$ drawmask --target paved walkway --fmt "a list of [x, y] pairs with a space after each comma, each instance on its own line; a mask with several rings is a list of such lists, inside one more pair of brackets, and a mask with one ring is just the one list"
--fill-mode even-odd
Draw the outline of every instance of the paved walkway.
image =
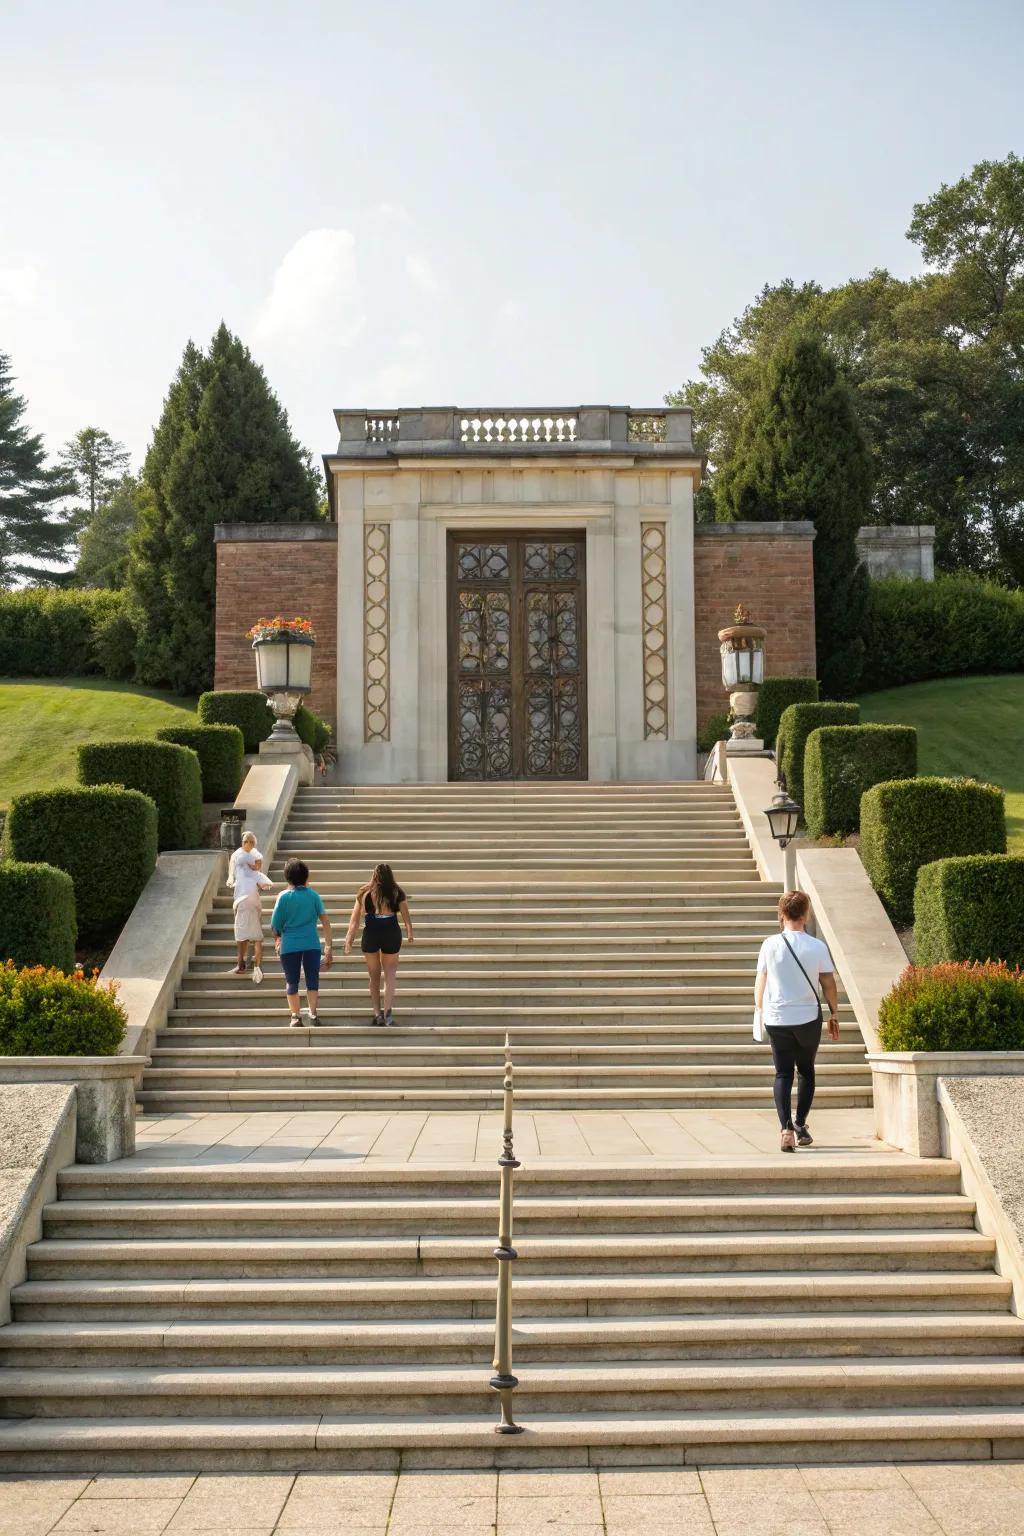
[[127, 1533], [136, 1536], [382, 1536], [494, 1536], [670, 1536], [981, 1536], [1019, 1536], [1024, 1530], [1024, 1463], [981, 1462], [767, 1469], [650, 1468], [537, 1472], [446, 1472], [214, 1475], [165, 1474], [38, 1479], [0, 1478], [0, 1536], [47, 1536], [51, 1533]]
[[[462, 1163], [497, 1161], [501, 1145], [501, 1122], [499, 1114], [401, 1111], [363, 1112], [309, 1111], [290, 1113], [186, 1112], [138, 1120], [137, 1151], [131, 1163], [302, 1163], [308, 1161]], [[652, 1160], [681, 1161], [779, 1154], [777, 1121], [772, 1110], [646, 1110], [516, 1113], [515, 1148], [524, 1165], [541, 1160], [573, 1162], [593, 1160], [621, 1165]], [[799, 1154], [804, 1157], [830, 1152], [873, 1154], [893, 1150], [874, 1140], [872, 1112], [868, 1109], [832, 1109], [811, 1117], [816, 1148]]]

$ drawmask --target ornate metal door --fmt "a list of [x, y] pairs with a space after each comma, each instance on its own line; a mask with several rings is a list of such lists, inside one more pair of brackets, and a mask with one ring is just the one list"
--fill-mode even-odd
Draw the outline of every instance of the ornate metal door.
[[581, 534], [492, 534], [452, 534], [449, 539], [448, 592], [449, 630], [449, 777], [456, 780], [587, 778], [585, 572], [585, 536]]

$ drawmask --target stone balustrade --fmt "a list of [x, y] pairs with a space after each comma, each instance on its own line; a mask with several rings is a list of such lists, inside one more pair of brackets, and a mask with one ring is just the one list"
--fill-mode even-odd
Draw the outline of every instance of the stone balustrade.
[[636, 409], [626, 406], [464, 407], [422, 407], [406, 409], [339, 409], [334, 413], [339, 432], [338, 455], [347, 458], [403, 453], [432, 454], [503, 451], [529, 453], [614, 452], [656, 457], [693, 453], [692, 414], [688, 407], [664, 406]]

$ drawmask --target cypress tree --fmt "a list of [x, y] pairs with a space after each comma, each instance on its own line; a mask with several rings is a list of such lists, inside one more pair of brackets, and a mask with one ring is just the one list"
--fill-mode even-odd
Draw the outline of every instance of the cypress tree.
[[32, 433], [22, 420], [27, 404], [15, 391], [9, 356], [0, 351], [0, 588], [10, 586], [18, 579], [40, 582], [61, 580], [63, 572], [42, 568], [33, 562], [61, 561], [71, 537], [69, 519], [58, 505], [74, 492], [74, 484], [60, 467], [46, 468], [42, 437]]
[[716, 479], [716, 515], [722, 520], [809, 520], [816, 526], [813, 552], [817, 664], [824, 698], [846, 698], [856, 691], [862, 673], [870, 600], [869, 579], [855, 546], [858, 529], [870, 519], [871, 453], [856, 415], [851, 389], [826, 350], [817, 339], [799, 336], [783, 342], [772, 355], [742, 423], [735, 453]]
[[247, 348], [222, 323], [206, 353], [189, 341], [169, 391], [145, 461], [138, 523], [130, 544], [128, 579], [138, 630], [137, 663], [140, 680], [186, 693], [208, 690], [213, 680], [216, 567], [213, 527], [218, 522], [292, 522], [318, 519], [318, 487], [308, 457], [292, 436], [286, 414]]

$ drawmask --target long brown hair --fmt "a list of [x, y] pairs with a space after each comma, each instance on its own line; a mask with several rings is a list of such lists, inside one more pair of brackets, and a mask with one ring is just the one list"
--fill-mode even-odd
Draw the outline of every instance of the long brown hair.
[[374, 868], [370, 882], [360, 889], [359, 900], [364, 900], [367, 894], [370, 898], [375, 912], [380, 913], [382, 906], [397, 915], [400, 905], [406, 898], [405, 893], [396, 881], [391, 866], [385, 863], [380, 863]]

